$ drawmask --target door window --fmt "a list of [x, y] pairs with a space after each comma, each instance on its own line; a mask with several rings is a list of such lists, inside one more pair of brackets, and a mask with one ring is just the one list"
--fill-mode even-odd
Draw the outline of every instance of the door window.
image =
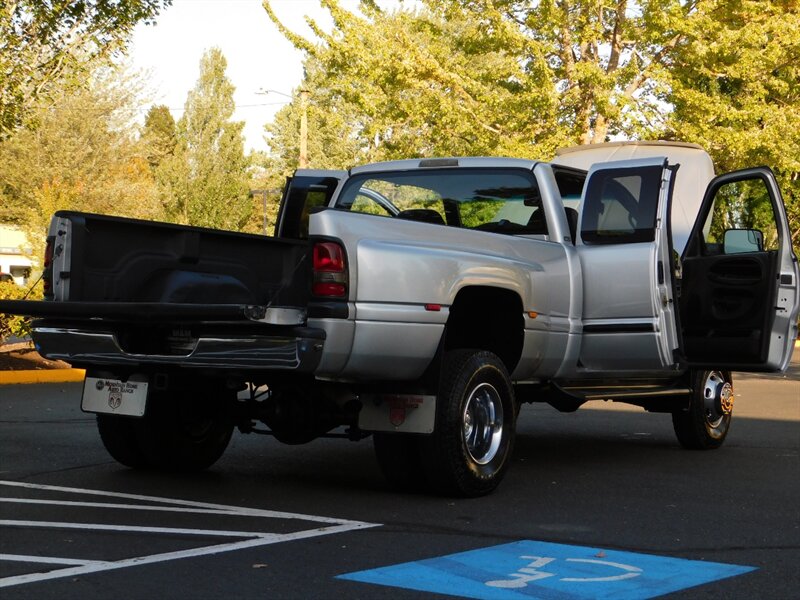
[[585, 196], [583, 220], [581, 227], [581, 237], [585, 244], [616, 244], [646, 242], [652, 242], [655, 238], [656, 219], [663, 169], [661, 165], [639, 168], [634, 174], [628, 169], [606, 169], [598, 172], [590, 178]]
[[705, 256], [729, 254], [741, 254], [753, 252], [778, 250], [779, 244], [778, 232], [769, 190], [765, 180], [758, 178], [727, 182], [719, 187], [715, 195], [713, 206], [707, 217], [702, 230], [701, 254]]

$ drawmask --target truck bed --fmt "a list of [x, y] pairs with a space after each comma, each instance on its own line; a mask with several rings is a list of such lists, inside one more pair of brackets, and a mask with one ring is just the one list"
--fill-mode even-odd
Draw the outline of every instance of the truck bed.
[[34, 316], [33, 337], [43, 355], [79, 366], [121, 366], [127, 368], [210, 368], [228, 371], [279, 369], [314, 371], [326, 336], [323, 331], [305, 326], [310, 292], [310, 270], [307, 242], [155, 222], [74, 212], [58, 212], [51, 226], [52, 260], [45, 268], [46, 301], [0, 301], [0, 312]]
[[307, 242], [172, 224], [73, 212], [59, 212], [54, 216], [59, 229], [51, 232], [55, 245], [52, 279], [54, 297], [61, 300], [78, 301], [178, 303], [201, 304], [244, 304], [304, 307], [308, 300], [310, 268], [306, 259]]

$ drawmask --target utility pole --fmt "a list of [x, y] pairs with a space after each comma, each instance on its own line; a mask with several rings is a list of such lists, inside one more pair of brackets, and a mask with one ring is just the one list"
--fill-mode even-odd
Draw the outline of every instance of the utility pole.
[[255, 197], [261, 194], [262, 204], [262, 231], [263, 235], [268, 235], [267, 228], [268, 223], [267, 220], [267, 205], [268, 195], [279, 195], [282, 191], [278, 189], [250, 189], [250, 197]]
[[263, 222], [262, 226], [263, 230], [263, 235], [267, 235], [267, 193], [273, 190], [261, 189], [250, 189], [250, 196], [254, 197], [260, 194], [262, 197], [262, 206]]
[[[308, 99], [310, 91], [306, 89], [299, 90], [300, 101], [301, 117], [300, 130], [298, 168], [308, 168], [308, 128], [307, 113]], [[293, 100], [293, 96], [280, 91], [262, 88], [255, 93], [265, 95], [269, 93], [279, 94]]]
[[299, 160], [298, 164], [299, 168], [307, 168], [308, 164], [308, 134], [307, 111], [307, 103], [309, 92], [307, 89], [301, 89], [300, 92], [301, 118], [300, 129]]

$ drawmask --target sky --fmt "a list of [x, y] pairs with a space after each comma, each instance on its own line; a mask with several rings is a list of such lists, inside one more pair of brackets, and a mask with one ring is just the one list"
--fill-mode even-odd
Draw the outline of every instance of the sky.
[[[133, 68], [148, 72], [153, 103], [168, 106], [176, 120], [181, 116], [188, 92], [194, 87], [199, 75], [199, 63], [204, 51], [215, 46], [221, 49], [228, 62], [227, 76], [236, 88], [234, 99], [237, 107], [234, 120], [245, 121], [245, 150], [266, 150], [263, 127], [288, 100], [287, 96], [301, 83], [303, 54], [290, 44], [270, 21], [259, 0], [173, 0], [173, 4], [160, 14], [155, 25], [138, 25], [134, 32], [129, 54]], [[330, 27], [329, 14], [319, 6], [318, 0], [271, 0], [272, 7], [284, 25], [306, 37], [313, 37], [304, 20], [305, 15], [312, 16], [325, 30]], [[343, 7], [354, 10], [358, 7], [358, 0], [339, 0]], [[397, 5], [396, 1], [387, 0], [379, 3], [385, 7]], [[265, 94], [262, 90], [273, 90]]]

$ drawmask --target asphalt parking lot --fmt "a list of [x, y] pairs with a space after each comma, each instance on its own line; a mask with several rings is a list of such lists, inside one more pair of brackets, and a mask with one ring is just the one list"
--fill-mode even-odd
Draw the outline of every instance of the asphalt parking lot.
[[619, 405], [602, 405], [563, 415], [546, 406], [525, 406], [521, 414], [513, 468], [498, 491], [489, 497], [467, 500], [394, 493], [383, 483], [369, 441], [318, 440], [306, 446], [288, 447], [268, 438], [237, 435], [223, 458], [208, 472], [193, 476], [130, 471], [113, 462], [99, 443], [93, 417], [79, 411], [80, 384], [66, 383], [0, 386], [0, 590], [3, 599], [32, 598], [432, 598], [453, 596], [487, 598], [798, 598], [800, 591], [800, 366], [796, 361], [786, 376], [738, 375], [734, 424], [724, 448], [710, 452], [682, 451], [675, 440], [669, 417]]

